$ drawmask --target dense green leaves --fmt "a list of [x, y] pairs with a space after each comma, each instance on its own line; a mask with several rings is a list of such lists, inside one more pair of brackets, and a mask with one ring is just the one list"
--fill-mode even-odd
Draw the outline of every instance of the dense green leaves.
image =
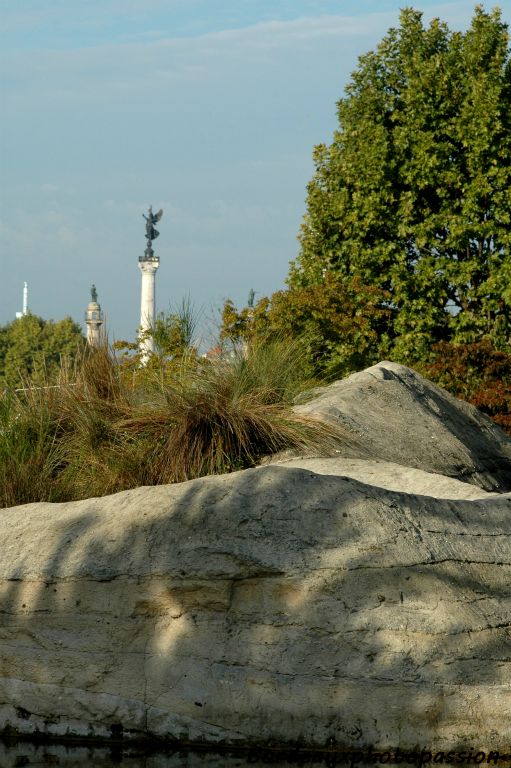
[[377, 292], [379, 306], [389, 310], [388, 325], [375, 351], [408, 362], [424, 359], [434, 341], [474, 342], [484, 335], [500, 346], [509, 344], [511, 332], [511, 72], [507, 29], [497, 10], [488, 13], [477, 6], [470, 28], [464, 33], [452, 32], [438, 19], [425, 28], [419, 11], [404, 9], [398, 29], [391, 29], [375, 51], [362, 56], [343, 97], [338, 104], [339, 127], [330, 146], [320, 145], [314, 150], [316, 172], [308, 188], [307, 211], [301, 230], [301, 252], [289, 275], [290, 289], [325, 285], [325, 274], [334, 275], [341, 291], [351, 290], [354, 278], [372, 289], [370, 307]]
[[389, 308], [380, 306], [378, 291], [373, 287], [363, 285], [358, 278], [347, 279], [340, 283], [331, 272], [325, 272], [321, 283], [294, 287], [287, 290], [274, 293], [270, 299], [262, 298], [253, 309], [247, 308], [238, 311], [230, 301], [225, 302], [222, 318], [222, 338], [236, 342], [244, 339], [251, 343], [259, 337], [290, 337], [298, 339], [307, 352], [311, 372], [334, 379], [378, 361], [378, 350], [383, 348], [390, 312]]
[[0, 328], [0, 386], [19, 387], [28, 378], [35, 380], [42, 380], [58, 371], [63, 358], [72, 359], [83, 349], [85, 342], [80, 326], [69, 317], [57, 322], [44, 320], [32, 314], [28, 314]]

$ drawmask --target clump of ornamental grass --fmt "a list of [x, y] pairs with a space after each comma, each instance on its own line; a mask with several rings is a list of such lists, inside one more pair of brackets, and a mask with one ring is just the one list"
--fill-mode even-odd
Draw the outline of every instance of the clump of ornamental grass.
[[[109, 442], [112, 424], [121, 412], [121, 405], [126, 403], [113, 358], [105, 348], [92, 353], [89, 349], [72, 366], [63, 360], [58, 377], [41, 376], [36, 384], [28, 380], [21, 381], [19, 388], [0, 394], [0, 507], [36, 501], [62, 501], [94, 495], [94, 491], [105, 487], [104, 480], [87, 491], [78, 482], [84, 464], [91, 461], [96, 470], [101, 442]], [[98, 476], [107, 468], [103, 466], [98, 469]]]
[[312, 385], [302, 344], [288, 339], [260, 340], [241, 350], [231, 350], [213, 360], [200, 359], [192, 348], [177, 357], [142, 369], [120, 364], [108, 347], [88, 351], [72, 367], [63, 365], [57, 382], [36, 387], [26, 383], [22, 390], [0, 397], [0, 505], [5, 506], [39, 500], [62, 501], [103, 495], [142, 485], [168, 483], [255, 466], [262, 457], [289, 447], [301, 451], [329, 452], [345, 438], [337, 427], [295, 413], [290, 406], [297, 393]]
[[64, 459], [59, 438], [57, 396], [55, 389], [45, 391], [27, 386], [21, 390], [0, 394], [0, 508], [35, 501], [62, 501], [59, 485], [55, 482], [63, 465]]
[[263, 344], [245, 351], [236, 351], [212, 361], [200, 360], [194, 366], [184, 361], [154, 400], [142, 406], [121, 425], [127, 434], [135, 435], [147, 445], [149, 461], [154, 473], [154, 482], [176, 482], [206, 475], [254, 466], [264, 456], [286, 448], [308, 451], [331, 450], [341, 437], [339, 430], [323, 422], [295, 414], [290, 406], [298, 388], [301, 350], [292, 342], [279, 341]]
[[134, 467], [128, 472], [127, 454], [123, 456], [124, 441], [122, 433], [116, 425], [132, 412], [133, 388], [123, 373], [112, 352], [105, 346], [97, 349], [88, 349], [74, 367], [66, 373], [66, 380], [61, 383], [61, 399], [59, 405], [59, 443], [65, 459], [57, 480], [67, 498], [74, 499], [105, 495], [139, 484]]

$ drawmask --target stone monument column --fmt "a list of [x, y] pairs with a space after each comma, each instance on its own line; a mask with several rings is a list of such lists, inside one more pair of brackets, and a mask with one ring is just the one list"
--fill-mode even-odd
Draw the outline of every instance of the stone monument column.
[[154, 214], [150, 205], [147, 215], [142, 214], [146, 222], [145, 226], [146, 232], [145, 236], [147, 241], [144, 256], [139, 257], [139, 267], [142, 275], [141, 296], [141, 311], [139, 333], [139, 347], [141, 355], [141, 366], [146, 365], [150, 356], [154, 351], [154, 340], [151, 334], [155, 323], [155, 275], [159, 265], [159, 257], [155, 255], [152, 246], [152, 241], [158, 237], [159, 233], [154, 226], [161, 218], [163, 214], [163, 209]]
[[102, 327], [104, 320], [104, 316], [100, 305], [97, 300], [97, 292], [94, 284], [91, 288], [91, 300], [88, 305], [85, 314], [85, 320], [87, 327], [87, 343], [92, 347], [100, 347], [104, 340], [102, 332]]
[[146, 364], [150, 355], [154, 350], [154, 341], [149, 332], [154, 328], [155, 318], [155, 275], [159, 265], [159, 258], [153, 254], [151, 258], [139, 257], [139, 267], [141, 271], [142, 280], [141, 289], [141, 307], [139, 337], [139, 346], [141, 354], [141, 360], [142, 366]]

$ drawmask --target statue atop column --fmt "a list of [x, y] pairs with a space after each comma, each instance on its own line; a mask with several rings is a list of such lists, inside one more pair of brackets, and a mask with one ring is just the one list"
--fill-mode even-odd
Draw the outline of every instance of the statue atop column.
[[98, 293], [95, 285], [93, 284], [90, 289], [91, 300], [88, 305], [85, 314], [85, 322], [87, 326], [87, 341], [90, 347], [98, 347], [105, 343], [105, 338], [103, 325], [104, 323], [104, 316], [98, 301]]
[[157, 213], [153, 213], [151, 205], [148, 210], [148, 215], [142, 214], [147, 224], [145, 224], [147, 245], [144, 254], [144, 259], [146, 260], [154, 258], [154, 252], [152, 248], [152, 241], [159, 236], [159, 231], [157, 231], [154, 225], [156, 223], [162, 218], [163, 213], [163, 209], [160, 209]]

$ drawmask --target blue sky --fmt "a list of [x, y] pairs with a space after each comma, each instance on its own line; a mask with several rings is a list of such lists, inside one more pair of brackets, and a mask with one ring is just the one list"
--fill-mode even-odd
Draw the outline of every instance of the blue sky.
[[[10, 321], [21, 307], [23, 280], [28, 280], [30, 310], [44, 317], [57, 319], [69, 314], [81, 323], [93, 281], [106, 314], [111, 338], [134, 338], [139, 319], [140, 274], [136, 263], [145, 246], [142, 214], [150, 204], [165, 211], [155, 248], [162, 261], [157, 277], [157, 305], [162, 311], [189, 295], [206, 320], [215, 316], [227, 296], [242, 306], [251, 287], [261, 296], [281, 288], [298, 247], [296, 238], [305, 208], [306, 186], [312, 175], [312, 146], [329, 140], [336, 125], [335, 106], [361, 54], [374, 47], [390, 26], [397, 24], [400, 3], [393, 0], [279, 0], [22, 0], [0, 0], [0, 47], [1, 91], [0, 324]], [[476, 3], [459, 0], [444, 4], [425, 1], [413, 5], [423, 10], [426, 21], [438, 15], [454, 28], [465, 29]], [[507, 1], [500, 4], [509, 23], [510, 9]]]

